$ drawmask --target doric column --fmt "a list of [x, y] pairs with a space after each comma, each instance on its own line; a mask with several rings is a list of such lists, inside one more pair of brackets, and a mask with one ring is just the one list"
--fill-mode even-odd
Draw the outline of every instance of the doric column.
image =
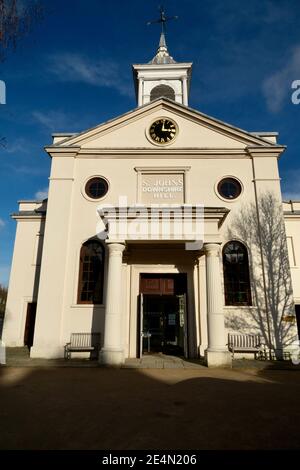
[[206, 276], [207, 298], [207, 318], [208, 340], [208, 347], [205, 353], [207, 365], [210, 367], [225, 365], [229, 365], [231, 362], [231, 356], [226, 345], [225, 329], [223, 308], [223, 304], [220, 271], [220, 246], [217, 244], [205, 244], [204, 247], [206, 259]]
[[107, 242], [109, 257], [108, 262], [107, 290], [104, 329], [104, 344], [99, 357], [99, 361], [103, 364], [117, 365], [124, 362], [124, 357], [122, 331], [122, 300], [121, 296], [122, 278], [122, 255], [126, 244], [118, 242]]
[[187, 106], [188, 106], [188, 97], [187, 82], [187, 78], [188, 77], [184, 76], [182, 78], [182, 84], [183, 100], [183, 104]]

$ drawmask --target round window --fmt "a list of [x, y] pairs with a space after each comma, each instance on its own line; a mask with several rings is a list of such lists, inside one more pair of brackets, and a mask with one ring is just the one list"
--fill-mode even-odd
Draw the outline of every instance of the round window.
[[242, 189], [241, 185], [239, 181], [233, 178], [224, 178], [219, 182], [218, 187], [218, 191], [220, 195], [224, 198], [229, 200], [236, 199], [241, 193]]
[[99, 199], [105, 196], [105, 195], [108, 191], [108, 185], [107, 181], [103, 178], [99, 177], [94, 177], [89, 180], [86, 184], [85, 189], [87, 196], [93, 199]]

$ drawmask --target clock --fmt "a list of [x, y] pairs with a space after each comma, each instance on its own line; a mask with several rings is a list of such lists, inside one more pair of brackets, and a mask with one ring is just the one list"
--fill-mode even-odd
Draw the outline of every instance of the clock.
[[149, 131], [149, 135], [152, 141], [157, 144], [162, 144], [162, 145], [170, 143], [173, 141], [177, 134], [177, 126], [175, 122], [171, 119], [167, 118], [160, 118], [153, 122], [150, 127]]

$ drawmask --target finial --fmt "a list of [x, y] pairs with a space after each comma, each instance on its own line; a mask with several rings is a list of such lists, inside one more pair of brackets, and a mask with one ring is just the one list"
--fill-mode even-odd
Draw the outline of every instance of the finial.
[[159, 8], [160, 14], [160, 18], [157, 20], [155, 20], [147, 22], [147, 25], [149, 25], [157, 23], [161, 23], [161, 32], [164, 36], [166, 32], [166, 22], [174, 19], [174, 20], [178, 19], [178, 16], [167, 17], [165, 14], [165, 12], [163, 6], [160, 6]]
[[157, 20], [147, 22], [147, 25], [149, 25], [157, 23], [161, 23], [161, 33], [160, 38], [159, 45], [156, 56], [152, 60], [150, 63], [162, 64], [163, 63], [167, 64], [168, 63], [175, 63], [174, 59], [170, 56], [167, 47], [165, 35], [166, 31], [166, 22], [174, 19], [178, 19], [178, 16], [168, 17], [165, 14], [163, 6], [159, 7], [160, 14], [160, 18]]

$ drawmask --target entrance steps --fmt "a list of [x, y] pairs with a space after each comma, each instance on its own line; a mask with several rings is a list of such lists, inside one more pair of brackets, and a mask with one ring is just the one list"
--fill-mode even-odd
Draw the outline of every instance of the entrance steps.
[[179, 357], [174, 356], [170, 356], [162, 354], [155, 354], [151, 355], [145, 355], [141, 358], [129, 358], [125, 360], [125, 364], [121, 368], [156, 368], [163, 369], [206, 369], [203, 363], [199, 360], [187, 359]]
[[24, 346], [25, 347], [7, 347], [6, 350], [6, 355], [7, 359], [16, 360], [20, 360], [29, 359], [30, 357], [29, 351], [28, 347]]
[[30, 363], [30, 355], [28, 347], [24, 346], [25, 347], [8, 347], [5, 349], [6, 359], [6, 365], [7, 365], [14, 364], [12, 365], [19, 366], [26, 365]]

